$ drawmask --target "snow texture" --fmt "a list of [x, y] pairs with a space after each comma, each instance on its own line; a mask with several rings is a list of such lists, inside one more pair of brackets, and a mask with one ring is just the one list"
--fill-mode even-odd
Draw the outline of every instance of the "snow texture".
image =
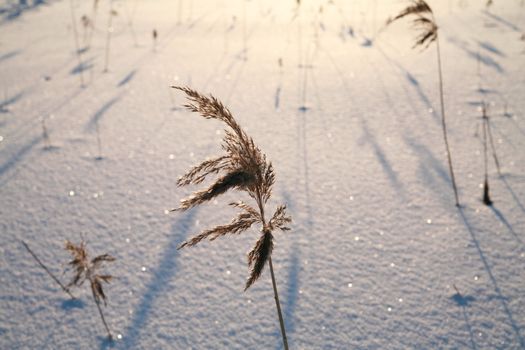
[[[406, 3], [398, 1], [301, 1], [299, 10], [296, 1], [99, 0], [93, 34], [81, 24], [82, 14], [93, 20], [93, 1], [22, 1], [2, 0], [0, 4], [0, 349], [276, 349], [283, 348], [268, 269], [249, 291], [242, 293], [248, 273], [246, 254], [258, 238], [257, 229], [178, 251], [176, 246], [203, 229], [230, 221], [235, 211], [226, 205], [240, 196], [236, 191], [184, 213], [168, 212], [196, 188], [177, 188], [176, 181], [190, 166], [219, 153], [223, 126], [181, 109], [185, 97], [170, 85], [187, 85], [220, 98], [275, 165], [277, 179], [270, 207], [286, 203], [294, 220], [289, 233], [277, 233], [273, 259], [291, 349], [525, 349], [525, 8], [522, 0], [497, 0], [487, 9], [483, 1], [429, 1], [438, 23], [443, 65], [445, 101], [451, 147], [462, 208], [455, 207], [442, 136], [435, 43], [425, 50], [411, 48], [416, 33], [407, 19], [384, 28], [385, 19], [398, 13]], [[79, 242], [82, 236], [92, 254], [109, 253], [118, 259], [104, 270], [116, 277], [105, 289], [109, 305], [103, 309], [116, 341], [108, 342], [88, 286], [73, 291], [81, 300], [73, 303], [20, 244], [23, 239], [61, 280], [68, 281], [65, 239]], [[483, 152], [480, 103], [487, 103], [502, 173], [500, 177], [490, 156], [489, 178], [493, 207], [482, 204]], [[104, 72], [110, 5], [115, 12], [111, 19], [108, 71]], [[82, 61], [76, 56], [72, 8]]]

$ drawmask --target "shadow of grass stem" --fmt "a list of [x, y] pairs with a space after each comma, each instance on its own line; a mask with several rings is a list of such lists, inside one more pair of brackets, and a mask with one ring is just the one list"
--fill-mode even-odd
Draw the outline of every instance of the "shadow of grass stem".
[[76, 300], [77, 299], [70, 291], [67, 287], [63, 285], [60, 281], [47, 267], [30, 248], [26, 242], [22, 240], [21, 241], [21, 242], [34, 259], [46, 272], [62, 289], [65, 293], [67, 293], [72, 300]]

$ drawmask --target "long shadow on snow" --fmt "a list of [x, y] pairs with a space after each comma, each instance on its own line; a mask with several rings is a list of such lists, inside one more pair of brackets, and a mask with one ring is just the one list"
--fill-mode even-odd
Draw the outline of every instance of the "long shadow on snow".
[[92, 63], [94, 60], [94, 58], [89, 58], [91, 59], [84, 60], [81, 64], [77, 64], [70, 72], [71, 75], [76, 75], [93, 68], [94, 64]]
[[[382, 49], [378, 47], [378, 50], [389, 63], [399, 69], [403, 74], [409, 84], [413, 87], [419, 98], [423, 103], [427, 109], [432, 111], [431, 114], [435, 122], [439, 122], [440, 118], [432, 104], [431, 100], [429, 98], [425, 93], [420, 85], [418, 80], [402, 65], [398, 62], [386, 54]], [[415, 108], [412, 108], [416, 111], [418, 110], [411, 104]]]
[[517, 205], [519, 206], [523, 213], [525, 213], [525, 208], [523, 204], [517, 196], [513, 189], [508, 182], [505, 176], [501, 176], [503, 177], [500, 177], [504, 184], [507, 189], [510, 193]]
[[[452, 194], [452, 184], [450, 176], [447, 169], [442, 165], [447, 161], [444, 156], [442, 162], [434, 156], [433, 152], [424, 145], [419, 143], [409, 136], [404, 135], [404, 141], [414, 152], [420, 159], [419, 166], [419, 176], [424, 182], [427, 188], [434, 190], [437, 196], [443, 203], [446, 206], [450, 204], [450, 200], [446, 198], [449, 196], [444, 194], [449, 193]], [[446, 186], [438, 186], [438, 179], [440, 178], [442, 183], [446, 183]], [[446, 188], [447, 186], [449, 190], [448, 193]], [[439, 147], [443, 147], [440, 144]]]
[[112, 106], [120, 100], [121, 96], [120, 95], [115, 97], [114, 97], [104, 104], [100, 109], [95, 112], [88, 122], [84, 128], [85, 132], [92, 131], [97, 123]]
[[[283, 311], [283, 316], [285, 323], [286, 332], [289, 344], [293, 349], [293, 341], [294, 337], [289, 336], [294, 333], [295, 329], [294, 315], [299, 294], [300, 278], [299, 280], [300, 268], [300, 264], [299, 251], [298, 247], [294, 247], [292, 253], [288, 275], [287, 284], [282, 295]], [[282, 340], [280, 336], [276, 345], [276, 349], [278, 350], [282, 348]]]
[[[291, 254], [290, 266], [288, 272], [287, 284], [281, 291], [281, 300], [283, 315], [287, 337], [290, 346], [293, 347], [293, 336], [295, 329], [294, 315], [299, 295], [300, 280], [299, 276], [301, 268], [300, 265], [300, 247], [296, 244], [292, 244], [291, 246], [293, 250]], [[296, 207], [294, 202], [286, 190], [283, 194], [284, 204], [286, 204], [288, 213], [294, 218], [297, 214]], [[282, 339], [280, 335], [280, 330], [278, 330], [278, 339], [276, 345], [276, 349], [282, 349]], [[311, 230], [312, 226], [310, 222], [307, 222], [307, 230]], [[289, 237], [293, 240], [293, 235]]]
[[41, 5], [49, 4], [44, 0], [33, 0], [31, 6], [28, 0], [18, 0], [17, 3], [13, 4], [9, 1], [7, 5], [0, 6], [0, 14], [3, 18], [0, 24], [4, 24], [6, 22], [11, 21], [17, 18], [23, 14], [23, 13], [36, 8]]
[[492, 44], [486, 41], [479, 41], [478, 39], [478, 45], [484, 49], [488, 51], [501, 57], [506, 57], [506, 55]]
[[192, 225], [193, 219], [198, 210], [197, 208], [183, 214], [178, 221], [173, 224], [171, 230], [172, 236], [159, 261], [158, 265], [153, 271], [152, 277], [146, 287], [141, 300], [133, 313], [134, 316], [129, 326], [123, 334], [124, 340], [120, 348], [127, 349], [135, 348], [140, 339], [142, 330], [146, 327], [156, 300], [168, 292], [173, 292], [173, 290], [167, 288], [170, 282], [175, 276], [177, 272], [177, 261], [179, 256], [179, 252], [176, 247], [184, 241], [190, 232]]
[[480, 53], [473, 50], [468, 47], [468, 43], [457, 39], [449, 36], [446, 40], [458, 48], [464, 51], [467, 55], [469, 57], [476, 61], [480, 62], [486, 66], [495, 70], [499, 73], [502, 74], [505, 72], [502, 66], [496, 61], [491, 57]]
[[522, 240], [517, 234], [514, 230], [512, 226], [508, 221], [504, 215], [493, 205], [491, 205], [490, 208], [499, 221], [503, 224], [520, 244], [523, 248], [523, 244], [524, 244]]
[[24, 159], [27, 154], [41, 141], [41, 136], [33, 138], [29, 143], [25, 145], [2, 164], [0, 166], [0, 177], [2, 177], [5, 173], [19, 162]]
[[493, 274], [490, 266], [482, 250], [473, 228], [466, 216], [464, 212], [464, 209], [460, 207], [458, 210], [461, 219], [466, 228], [470, 235], [478, 253], [495, 291], [498, 296], [498, 300], [500, 300], [503, 308], [508, 318], [510, 325], [515, 333], [516, 339], [520, 345], [520, 349], [521, 348], [525, 349], [525, 342], [524, 338], [520, 335], [520, 330], [509, 307], [507, 303], [507, 299], [503, 294], [494, 275]]
[[16, 56], [20, 54], [22, 52], [19, 50], [13, 50], [15, 51], [11, 51], [4, 54], [0, 55], [0, 62], [7, 60]]
[[8, 106], [15, 103], [23, 96], [23, 92], [19, 92], [19, 93], [0, 102], [0, 113], [5, 113], [9, 112]]
[[477, 350], [478, 348], [475, 342], [475, 338], [471, 323], [466, 310], [470, 303], [474, 302], [476, 300], [473, 296], [467, 295], [466, 296], [456, 293], [451, 298], [456, 304], [462, 308], [462, 314], [468, 329], [471, 347], [473, 350]]
[[120, 87], [125, 85], [131, 81], [134, 77], [137, 71], [138, 70], [134, 69], [125, 76], [117, 85], [117, 87]]
[[362, 120], [362, 125], [363, 135], [360, 139], [369, 144], [372, 148], [375, 156], [382, 168], [385, 174], [390, 182], [391, 186], [398, 194], [402, 195], [403, 186], [399, 179], [397, 174], [392, 167], [386, 155], [381, 146], [377, 141], [374, 135], [370, 133], [366, 121]]
[[297, 115], [297, 129], [298, 139], [297, 139], [299, 154], [301, 159], [300, 164], [299, 175], [302, 173], [304, 181], [304, 187], [303, 191], [305, 195], [306, 225], [310, 229], [313, 225], [313, 216], [311, 206], [309, 183], [309, 168], [307, 142], [307, 137], [306, 133], [307, 125], [307, 113], [299, 111]]
[[[496, 133], [500, 135], [502, 139], [504, 139], [506, 144], [510, 145], [515, 151], [522, 150], [517, 147], [516, 146], [511, 137], [510, 137], [505, 133], [501, 130], [497, 123], [491, 123], [491, 127]], [[517, 129], [519, 132], [519, 129], [516, 124], [516, 128], [512, 129], [515, 130]], [[513, 119], [509, 119], [512, 121], [513, 121]], [[522, 135], [525, 136], [525, 134]]]
[[519, 27], [507, 20], [499, 16], [489, 12], [487, 10], [483, 10], [482, 13], [486, 16], [506, 26], [512, 30], [515, 31], [520, 32], [521, 30]]

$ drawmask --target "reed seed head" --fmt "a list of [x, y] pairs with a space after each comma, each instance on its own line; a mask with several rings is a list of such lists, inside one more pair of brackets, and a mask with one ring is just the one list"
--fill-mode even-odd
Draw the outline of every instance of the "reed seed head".
[[393, 18], [389, 18], [386, 23], [387, 26], [392, 23], [407, 16], [413, 17], [412, 22], [415, 29], [420, 31], [420, 33], [416, 38], [413, 47], [422, 46], [424, 50], [433, 42], [437, 39], [438, 31], [438, 27], [435, 22], [433, 12], [429, 5], [423, 0], [411, 0], [409, 5]]
[[75, 273], [66, 288], [73, 286], [80, 286], [87, 280], [89, 280], [95, 301], [98, 303], [102, 300], [105, 306], [107, 299], [102, 286], [102, 282], [108, 283], [114, 278], [110, 275], [100, 274], [99, 270], [103, 267], [103, 263], [115, 261], [115, 258], [108, 254], [102, 254], [90, 260], [87, 251], [85, 242], [80, 242], [80, 244], [76, 245], [66, 240], [65, 249], [72, 255], [73, 259], [69, 263], [72, 267]]
[[230, 190], [238, 190], [246, 192], [256, 203], [256, 208], [242, 201], [229, 204], [241, 211], [232, 219], [230, 223], [213, 227], [204, 231], [181, 244], [178, 249], [193, 246], [206, 239], [213, 240], [228, 234], [239, 234], [247, 230], [255, 224], [261, 224], [261, 235], [254, 247], [248, 254], [248, 265], [251, 269], [249, 278], [246, 283], [245, 290], [249, 288], [260, 276], [267, 261], [273, 251], [273, 230], [278, 229], [285, 231], [290, 229], [286, 226], [292, 220], [286, 213], [286, 205], [279, 206], [270, 220], [267, 222], [264, 215], [265, 206], [271, 196], [275, 175], [272, 164], [255, 144], [252, 138], [247, 135], [234, 118], [231, 113], [219, 100], [212, 96], [205, 96], [187, 87], [173, 86], [185, 93], [189, 102], [185, 106], [188, 110], [198, 113], [206, 119], [215, 119], [224, 122], [227, 127], [221, 146], [225, 154], [204, 161], [192, 168], [177, 181], [178, 186], [203, 183], [209, 175], [218, 175], [217, 179], [208, 187], [195, 192], [189, 197], [182, 200], [180, 206], [174, 210], [183, 211], [202, 204]]

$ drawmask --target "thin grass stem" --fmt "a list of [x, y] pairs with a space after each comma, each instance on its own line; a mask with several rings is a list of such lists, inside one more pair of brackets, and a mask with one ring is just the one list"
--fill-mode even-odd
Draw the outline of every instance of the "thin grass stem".
[[497, 155], [494, 143], [491, 129], [490, 118], [487, 118], [487, 130], [493, 156], [497, 170], [499, 176], [503, 176], [502, 175], [500, 168], [499, 160]]
[[489, 194], [488, 173], [488, 157], [487, 136], [487, 132], [488, 118], [486, 112], [486, 108], [484, 104], [482, 109], [483, 113], [482, 119], [483, 127], [483, 137], [484, 159], [484, 173], [483, 196], [483, 203], [486, 205], [491, 205], [492, 201]]
[[76, 54], [79, 66], [79, 75], [82, 88], [84, 86], [83, 69], [84, 69], [83, 62], [81, 56], [78, 37], [78, 33], [76, 25], [76, 18], [74, 10], [73, 1], [74, 0], [70, 0], [70, 6], [72, 25], [73, 30], [74, 34], [74, 38]]
[[98, 120], [95, 124], [97, 139], [98, 155], [98, 159], [102, 159], [102, 147], [100, 133], [98, 122]]
[[268, 259], [269, 264], [272, 283], [276, 305], [277, 310], [279, 319], [280, 327], [283, 340], [283, 345], [285, 350], [288, 350], [288, 345], [286, 333], [285, 328], [284, 321], [281, 310], [278, 292], [277, 289], [274, 273], [272, 261], [271, 257], [269, 257], [269, 261]]
[[109, 59], [109, 52], [110, 48], [111, 34], [113, 30], [112, 25], [112, 20], [114, 13], [113, 6], [113, 2], [114, 1], [110, 0], [110, 8], [108, 21], [106, 41], [105, 52], [105, 59], [104, 70], [102, 71], [106, 72], [108, 71]]
[[439, 90], [442, 121], [443, 136], [447, 154], [448, 165], [455, 197], [456, 206], [459, 207], [460, 206], [458, 192], [454, 172], [452, 163], [452, 159], [449, 145], [448, 140], [447, 130], [445, 109], [444, 102], [443, 83], [442, 68], [440, 47], [439, 36], [437, 36], [436, 41], [436, 47], [438, 67], [439, 83]]
[[101, 308], [100, 306], [100, 302], [97, 298], [94, 288], [92, 288], [92, 295], [99, 312], [101, 318], [106, 330], [108, 334], [108, 338], [111, 342], [113, 339], [113, 338], [109, 328], [107, 324]]

